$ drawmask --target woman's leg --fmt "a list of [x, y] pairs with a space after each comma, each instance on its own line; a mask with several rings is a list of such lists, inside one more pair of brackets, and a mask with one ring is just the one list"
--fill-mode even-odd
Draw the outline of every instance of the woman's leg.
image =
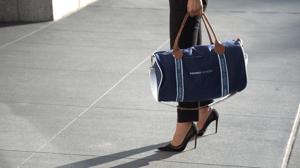
[[[178, 44], [180, 49], [188, 48], [192, 46], [199, 45], [201, 45], [202, 41], [201, 32], [201, 18], [200, 16], [196, 16], [194, 17], [189, 17], [184, 27]], [[170, 0], [170, 47], [172, 48], [173, 45], [178, 32], [181, 26], [181, 24], [187, 12], [186, 6], [188, 1], [189, 0]], [[185, 111], [178, 110], [178, 121], [183, 121], [187, 122], [194, 121], [198, 121], [198, 114], [197, 110], [191, 111], [193, 110]], [[199, 103], [197, 102], [182, 102], [177, 105], [180, 107], [189, 108], [193, 108], [203, 106], [208, 104], [212, 102], [212, 100], [207, 100], [209, 101], [204, 101]], [[203, 2], [203, 7], [204, 11], [205, 11], [207, 4], [207, 0], [206, 0], [204, 1]]]
[[[192, 125], [192, 121], [198, 121], [199, 119], [199, 113], [201, 118], [207, 119], [207, 117], [202, 115], [202, 113], [198, 110], [182, 110], [178, 109], [177, 111], [178, 117], [176, 130], [173, 138], [172, 145], [176, 146], [180, 145], [188, 132]], [[195, 16], [193, 17], [189, 17], [183, 29], [179, 42], [179, 48], [182, 49], [201, 44], [201, 16]], [[182, 22], [187, 12], [186, 6], [187, 4], [187, 0], [183, 0], [179, 1], [170, 0], [170, 47], [172, 48], [174, 44], [175, 39], [180, 28]], [[203, 106], [212, 102], [212, 100], [201, 102], [181, 102], [177, 105], [180, 107], [187, 108], [194, 108], [198, 107]], [[204, 9], [206, 8], [206, 3], [203, 3]]]
[[[175, 134], [171, 143], [174, 146], [180, 146], [183, 141], [185, 137], [190, 129], [192, 125], [192, 121], [198, 121], [198, 116], [199, 114], [197, 110], [195, 110], [191, 113], [188, 113], [188, 111], [182, 111], [179, 109], [177, 110], [178, 118]], [[172, 1], [174, 0], [170, 0], [170, 46], [172, 47], [174, 44], [175, 39], [180, 28], [182, 22], [188, 10], [179, 8], [174, 8], [172, 5]], [[183, 49], [183, 48], [187, 48], [194, 45], [191, 44], [197, 44], [198, 40], [197, 36], [199, 31], [196, 25], [195, 29], [191, 29], [192, 26], [197, 16], [193, 18], [188, 18], [188, 19], [182, 33], [181, 37], [179, 41], [179, 47]], [[198, 106], [198, 102], [188, 102], [186, 103], [181, 103], [182, 108], [183, 107], [187, 107], [187, 108], [191, 106], [196, 107]], [[193, 35], [195, 34], [196, 36]]]

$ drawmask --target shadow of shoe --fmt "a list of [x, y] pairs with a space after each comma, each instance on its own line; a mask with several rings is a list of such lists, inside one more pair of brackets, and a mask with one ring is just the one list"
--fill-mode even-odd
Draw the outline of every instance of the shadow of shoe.
[[[64, 165], [56, 167], [57, 168], [72, 168], [70, 167], [77, 168], [86, 168], [91, 167], [98, 166], [123, 159], [134, 160], [129, 162], [115, 166], [110, 166], [108, 167], [121, 168], [128, 167], [132, 168], [137, 167], [141, 167], [147, 165], [149, 165], [150, 162], [162, 160], [170, 157], [174, 155], [178, 154], [178, 152], [171, 152], [155, 151], [155, 153], [146, 157], [142, 158], [138, 158], [130, 157], [131, 156], [143, 153], [149, 151], [157, 149], [157, 148], [167, 144], [170, 143], [170, 142], [166, 143], [163, 143], [155, 145], [152, 145], [136, 149], [126, 151], [112, 154], [103, 156], [96, 157], [91, 159], [84, 160], [77, 162]], [[121, 161], [119, 162], [123, 162], [125, 161]]]

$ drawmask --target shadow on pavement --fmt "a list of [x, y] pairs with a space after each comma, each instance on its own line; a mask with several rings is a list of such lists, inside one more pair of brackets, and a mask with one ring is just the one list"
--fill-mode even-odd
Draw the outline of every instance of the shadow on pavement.
[[35, 24], [48, 22], [50, 21], [46, 21], [42, 22], [0, 22], [0, 28], [10, 27], [15, 26], [20, 26], [30, 24]]
[[[127, 158], [133, 155], [134, 155], [157, 149], [159, 147], [166, 145], [171, 142], [167, 142], [165, 143], [161, 143], [156, 145], [152, 145], [140, 148], [122, 152], [117, 153], [109, 155], [102, 156], [90, 159], [77, 162], [57, 167], [55, 168], [69, 168], [73, 167], [80, 168], [86, 168], [96, 166], [110, 162], [123, 159], [123, 158]], [[194, 149], [194, 148], [190, 149], [186, 149], [185, 151], [181, 152], [173, 152], [155, 151], [155, 153], [149, 156], [143, 158], [137, 159], [132, 159], [133, 161], [118, 165], [119, 166], [113, 166], [113, 168], [133, 168], [142, 167], [147, 165], [151, 162], [158, 161], [169, 158], [170, 157], [174, 155], [182, 153], [187, 152]], [[207, 134], [203, 136], [197, 138], [197, 139], [212, 135], [217, 133], [210, 133], [212, 134]], [[194, 141], [193, 137], [190, 141]]]
[[[170, 142], [166, 143], [163, 143], [155, 145], [152, 145], [140, 148], [122, 152], [109, 155], [102, 156], [90, 159], [77, 162], [57, 167], [55, 168], [68, 168], [72, 167], [81, 168], [86, 168], [95, 166], [118, 160], [125, 158], [148, 151], [157, 149], [157, 148], [167, 144], [170, 143]], [[118, 165], [119, 166], [114, 166], [114, 168], [118, 168], [131, 167], [131, 168], [136, 167], [141, 167], [147, 165], [149, 165], [149, 162], [157, 161], [165, 159], [177, 154], [179, 154], [179, 152], [168, 152], [156, 151], [154, 154], [140, 159], [132, 159], [133, 161]]]

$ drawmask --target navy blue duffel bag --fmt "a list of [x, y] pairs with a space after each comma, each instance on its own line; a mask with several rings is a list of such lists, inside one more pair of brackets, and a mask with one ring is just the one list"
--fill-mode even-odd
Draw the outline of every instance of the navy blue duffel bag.
[[224, 97], [243, 90], [247, 84], [247, 73], [246, 69], [248, 57], [242, 47], [242, 41], [239, 39], [220, 43], [217, 39], [215, 34], [205, 14], [203, 16], [203, 22], [207, 30], [211, 43], [212, 41], [207, 27], [207, 23], [215, 38], [215, 43], [211, 45], [201, 45], [195, 46], [185, 49], [179, 49], [178, 44], [182, 29], [189, 15], [187, 14], [179, 31], [172, 50], [154, 53], [151, 58], [150, 77], [151, 88], [154, 98], [158, 101], [188, 102], [191, 101], [202, 101], [210, 99], [214, 99]]

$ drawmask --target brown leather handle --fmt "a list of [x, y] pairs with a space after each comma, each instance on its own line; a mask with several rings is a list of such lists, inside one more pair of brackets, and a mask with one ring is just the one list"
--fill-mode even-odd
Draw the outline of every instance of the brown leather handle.
[[[210, 28], [211, 32], [212, 32], [215, 39], [215, 44], [214, 51], [219, 55], [223, 55], [225, 52], [225, 47], [219, 42], [213, 29], [209, 21], [204, 13], [203, 12], [202, 18], [208, 34], [211, 43], [212, 45], [212, 40], [207, 26], [206, 23], [207, 23]], [[180, 49], [178, 45], [179, 39], [181, 35], [182, 30], [189, 16], [189, 14], [188, 12], [183, 20], [182, 24], [176, 37], [173, 48], [173, 52], [172, 53], [173, 57], [177, 59], [178, 60], [182, 58], [183, 54], [183, 53]]]
[[182, 58], [183, 54], [182, 50], [181, 52], [179, 47], [178, 45], [179, 39], [181, 35], [181, 33], [186, 22], [189, 16], [189, 13], [187, 13], [184, 18], [180, 28], [176, 37], [173, 48], [173, 52], [172, 53], [173, 57], [177, 59], [178, 60], [180, 60]]
[[205, 21], [203, 21], [204, 24], [209, 38], [210, 42], [210, 44], [214, 44], [212, 41], [212, 39], [209, 31], [207, 25]]
[[203, 21], [204, 23], [204, 19], [205, 20], [210, 28], [211, 32], [212, 32], [215, 39], [215, 45], [214, 49], [215, 53], [217, 53], [219, 55], [223, 55], [225, 52], [225, 46], [222, 45], [220, 41], [218, 41], [217, 37], [208, 19], [204, 13], [203, 12], [202, 18], [204, 18]]

